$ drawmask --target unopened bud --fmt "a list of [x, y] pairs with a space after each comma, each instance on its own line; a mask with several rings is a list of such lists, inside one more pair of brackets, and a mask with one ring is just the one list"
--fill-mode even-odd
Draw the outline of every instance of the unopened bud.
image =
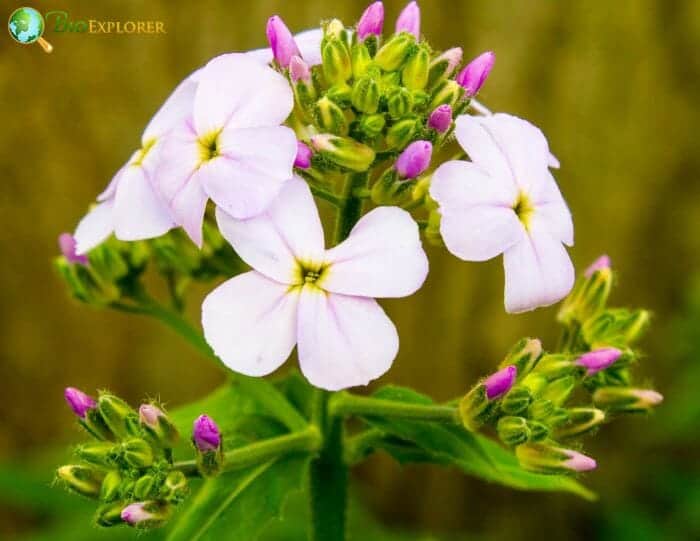
[[301, 56], [299, 49], [290, 31], [281, 18], [275, 15], [268, 20], [266, 31], [268, 41], [272, 50], [274, 58], [280, 67], [287, 68], [290, 64], [291, 59], [294, 55]]
[[567, 325], [574, 321], [583, 322], [588, 320], [600, 313], [605, 308], [613, 283], [613, 275], [607, 256], [602, 256], [588, 268], [583, 277], [578, 279], [572, 291], [562, 304], [556, 319]]
[[177, 504], [183, 501], [189, 492], [189, 488], [186, 476], [180, 470], [173, 470], [167, 475], [162, 487], [161, 492], [163, 499], [174, 504]]
[[380, 97], [380, 93], [379, 86], [374, 78], [369, 76], [365, 76], [356, 81], [353, 87], [352, 94], [352, 105], [359, 111], [370, 114], [376, 113], [379, 105]]
[[452, 110], [451, 106], [447, 104], [443, 104], [434, 109], [430, 115], [427, 123], [428, 127], [436, 131], [441, 134], [447, 132], [452, 123]]
[[530, 430], [530, 441], [535, 442], [539, 442], [545, 440], [549, 436], [550, 432], [550, 428], [545, 423], [532, 420], [528, 420], [528, 427]]
[[381, 36], [384, 22], [384, 7], [382, 1], [376, 1], [366, 8], [357, 25], [357, 35], [359, 40], [364, 41], [369, 35]]
[[405, 87], [411, 90], [423, 90], [426, 86], [428, 82], [429, 65], [430, 61], [430, 55], [428, 49], [421, 45], [417, 50], [408, 60], [402, 70], [402, 81]]
[[304, 143], [298, 140], [297, 145], [297, 152], [294, 163], [294, 167], [301, 169], [307, 169], [311, 166], [312, 150]]
[[569, 375], [582, 375], [586, 372], [584, 368], [575, 364], [573, 356], [569, 354], [554, 353], [556, 354], [546, 354], [542, 356], [536, 368], [536, 373], [550, 381], [556, 380]]
[[131, 466], [135, 468], [148, 468], [153, 462], [153, 452], [150, 445], [145, 440], [138, 438], [133, 438], [122, 442], [122, 455], [125, 461]]
[[96, 498], [99, 496], [104, 475], [100, 470], [89, 466], [75, 465], [67, 465], [60, 467], [57, 471], [57, 476], [65, 485], [69, 489], [81, 495], [91, 498]]
[[145, 475], [136, 480], [134, 485], [133, 492], [134, 497], [141, 500], [149, 498], [156, 485], [156, 478], [152, 475]]
[[366, 74], [372, 63], [371, 55], [366, 43], [358, 42], [351, 47], [351, 62], [353, 75], [356, 80]]
[[88, 410], [95, 409], [97, 406], [95, 399], [75, 388], [69, 387], [64, 390], [64, 396], [67, 403], [75, 414], [82, 419], [85, 419]]
[[390, 116], [395, 119], [400, 118], [408, 114], [411, 110], [413, 106], [413, 101], [411, 92], [405, 88], [401, 87], [396, 87], [390, 91], [386, 97], [387, 109]]
[[421, 18], [420, 9], [415, 1], [411, 1], [402, 11], [397, 19], [395, 28], [397, 34], [404, 32], [406, 32], [412, 35], [418, 40], [420, 37], [420, 28]]
[[103, 393], [99, 396], [98, 403], [98, 408], [100, 413], [106, 424], [112, 432], [120, 438], [124, 438], [139, 433], [139, 423], [138, 416], [134, 410], [125, 402], [119, 398], [109, 393]]
[[543, 351], [540, 339], [523, 338], [513, 346], [499, 366], [500, 369], [513, 364], [517, 369], [517, 373], [520, 378], [523, 378], [530, 373], [537, 364], [541, 357]]
[[324, 40], [337, 39], [343, 39], [345, 34], [345, 27], [342, 21], [337, 18], [334, 18], [328, 22], [325, 26], [324, 31]]
[[162, 410], [151, 404], [142, 404], [139, 409], [139, 419], [142, 426], [148, 435], [163, 448], [170, 448], [174, 447], [180, 437], [176, 427], [168, 418]]
[[61, 233], [58, 238], [58, 242], [59, 248], [62, 254], [69, 263], [73, 264], [88, 265], [88, 260], [87, 256], [77, 254], [76, 249], [77, 243], [74, 237], [69, 233]]
[[100, 495], [100, 499], [105, 502], [110, 502], [114, 501], [120, 497], [123, 480], [119, 472], [113, 469], [106, 474], [101, 486]]
[[412, 143], [401, 153], [396, 161], [395, 168], [400, 178], [408, 179], [412, 179], [417, 177], [427, 170], [430, 164], [432, 153], [432, 144], [428, 141], [420, 140]]
[[375, 157], [375, 152], [369, 147], [358, 142], [353, 139], [327, 134], [321, 134], [312, 137], [310, 141], [312, 146], [317, 152], [317, 153], [330, 162], [341, 168], [357, 172], [362, 172], [367, 171], [374, 161]]
[[552, 401], [552, 403], [558, 406], [564, 403], [571, 395], [576, 385], [576, 379], [572, 376], [567, 376], [553, 381], [547, 385], [542, 394], [542, 398], [547, 399]]
[[168, 505], [157, 501], [148, 501], [130, 504], [122, 510], [121, 515], [122, 520], [131, 526], [140, 529], [148, 529], [161, 526], [168, 520], [170, 513], [170, 509]]
[[317, 101], [314, 111], [314, 116], [317, 124], [321, 130], [338, 135], [347, 133], [348, 126], [345, 115], [340, 107], [333, 101], [326, 96]]
[[449, 105], [454, 108], [456, 103], [461, 99], [464, 92], [463, 88], [458, 83], [453, 80], [444, 80], [435, 87], [431, 96], [430, 107], [432, 109], [444, 104]]
[[613, 365], [618, 360], [623, 352], [616, 348], [600, 348], [582, 355], [576, 360], [576, 364], [585, 368], [587, 376], [590, 376]]
[[291, 57], [290, 64], [290, 77], [293, 83], [304, 82], [302, 83], [311, 84], [311, 72], [308, 64], [299, 56], [295, 55]]
[[611, 269], [611, 262], [610, 257], [604, 254], [597, 259], [585, 270], [584, 274], [585, 278], [591, 278], [594, 273], [599, 271]]
[[401, 33], [393, 36], [379, 49], [374, 59], [376, 64], [385, 71], [390, 72], [398, 70], [411, 54], [415, 46], [415, 37], [407, 33]]
[[486, 389], [486, 395], [489, 400], [494, 400], [501, 397], [510, 390], [514, 383], [517, 376], [517, 368], [512, 365], [504, 368], [496, 372], [484, 380], [483, 383]]
[[387, 131], [386, 140], [387, 147], [391, 149], [397, 149], [404, 148], [414, 137], [420, 128], [419, 119], [407, 118], [394, 123]]
[[547, 419], [554, 413], [556, 406], [549, 400], [540, 398], [533, 401], [530, 405], [528, 409], [528, 416], [533, 419], [542, 421]]
[[124, 502], [117, 502], [115, 503], [108, 503], [99, 507], [96, 514], [95, 519], [97, 524], [102, 527], [112, 527], [123, 523], [121, 516], [122, 511], [124, 507]]
[[380, 135], [385, 127], [386, 121], [383, 114], [376, 114], [372, 115], [366, 115], [361, 119], [359, 129], [367, 138], [372, 139]]
[[601, 387], [596, 390], [593, 395], [593, 402], [598, 407], [613, 412], [648, 412], [663, 401], [663, 396], [659, 393], [653, 390], [638, 389], [619, 387]]
[[456, 82], [465, 89], [465, 93], [467, 97], [471, 97], [477, 94], [490, 73], [495, 61], [495, 54], [489, 51], [479, 56], [470, 62], [456, 77]]
[[459, 404], [459, 409], [460, 417], [465, 428], [470, 431], [477, 431], [489, 416], [493, 408], [487, 396], [486, 387], [484, 384], [478, 384], [467, 393], [461, 400]]
[[511, 447], [525, 443], [530, 439], [531, 433], [526, 419], [521, 417], [511, 416], [505, 416], [499, 419], [496, 427], [499, 439], [506, 445]]
[[650, 322], [650, 313], [645, 310], [609, 309], [586, 321], [581, 328], [584, 339], [587, 343], [592, 344], [596, 347], [607, 345], [622, 347], [636, 342], [646, 331]]
[[192, 440], [195, 447], [198, 451], [197, 458], [198, 469], [203, 476], [214, 476], [219, 472], [223, 461], [221, 432], [215, 422], [211, 418], [206, 415], [202, 415], [194, 421]]
[[532, 372], [520, 381], [520, 384], [528, 388], [533, 396], [539, 397], [547, 385], [549, 380], [544, 376], [536, 371], [537, 372]]
[[116, 456], [114, 444], [109, 442], [103, 442], [88, 442], [83, 444], [76, 448], [75, 452], [78, 457], [88, 463], [99, 466], [109, 466], [113, 464]]
[[463, 53], [461, 47], [455, 47], [444, 52], [432, 61], [429, 68], [428, 87], [432, 88], [439, 82], [452, 76], [461, 62]]
[[339, 39], [334, 38], [328, 40], [323, 47], [322, 54], [322, 62], [324, 75], [327, 82], [331, 85], [344, 83], [352, 77], [352, 65], [350, 55], [346, 44]]
[[596, 428], [605, 421], [605, 414], [602, 410], [595, 408], [589, 408], [581, 407], [579, 408], [572, 408], [568, 410], [568, 421], [556, 430], [554, 437], [557, 439], [571, 438], [580, 436]]
[[527, 443], [517, 447], [515, 453], [518, 460], [522, 467], [529, 470], [542, 473], [553, 473], [582, 472], [595, 469], [597, 465], [595, 460], [579, 452], [568, 449], [556, 447], [540, 443]]
[[515, 415], [520, 414], [526, 410], [532, 402], [533, 398], [528, 388], [523, 386], [515, 386], [502, 398], [500, 406], [501, 410], [508, 415]]

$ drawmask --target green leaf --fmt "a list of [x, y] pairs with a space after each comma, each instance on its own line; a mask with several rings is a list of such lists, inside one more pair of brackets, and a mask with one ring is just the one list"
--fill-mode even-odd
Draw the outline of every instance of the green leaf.
[[205, 481], [196, 495], [192, 497], [187, 508], [180, 513], [171, 527], [167, 541], [203, 541], [227, 539], [236, 539], [254, 541], [265, 527], [272, 519], [280, 517], [283, 506], [287, 497], [291, 492], [300, 489], [308, 467], [309, 460], [306, 456], [291, 455], [241, 470], [227, 473]]
[[[392, 418], [367, 417], [368, 423], [389, 435], [414, 443], [431, 457], [433, 462], [445, 465], [453, 465], [470, 475], [518, 489], [525, 490], [560, 491], [570, 492], [589, 500], [595, 500], [595, 494], [570, 477], [532, 473], [521, 468], [513, 454], [488, 438], [467, 431], [461, 426]], [[409, 389], [390, 386], [381, 389], [373, 395], [379, 398], [414, 403], [432, 403], [431, 399]], [[390, 442], [386, 450], [392, 454], [395, 450], [395, 442]], [[403, 459], [411, 455], [403, 454]]]

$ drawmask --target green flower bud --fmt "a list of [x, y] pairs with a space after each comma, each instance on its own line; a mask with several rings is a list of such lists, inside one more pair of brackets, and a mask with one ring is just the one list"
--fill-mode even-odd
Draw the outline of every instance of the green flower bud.
[[413, 90], [411, 93], [414, 111], [424, 111], [430, 99], [430, 95], [422, 90]]
[[351, 104], [352, 92], [352, 88], [345, 83], [333, 86], [326, 92], [325, 96], [336, 104], [342, 109], [348, 108]]
[[547, 385], [548, 381], [545, 377], [535, 372], [525, 377], [520, 383], [522, 385], [528, 388], [533, 396], [534, 397], [539, 397]]
[[334, 38], [342, 40], [345, 38], [345, 34], [346, 30], [344, 24], [338, 18], [334, 18], [327, 23], [324, 28], [324, 40], [330, 40]]
[[138, 438], [132, 438], [122, 443], [122, 454], [124, 459], [131, 467], [138, 468], [146, 468], [152, 465], [153, 461], [153, 452], [150, 445], [145, 440]]
[[314, 111], [314, 115], [316, 123], [319, 127], [323, 131], [339, 135], [346, 134], [348, 129], [346, 118], [341, 108], [334, 102], [327, 97], [324, 97], [317, 101]]
[[79, 301], [98, 306], [102, 306], [107, 305], [119, 299], [121, 295], [119, 288], [114, 284], [104, 280], [90, 267], [71, 264], [62, 257], [55, 259], [55, 266], [59, 274], [66, 284], [71, 295]]
[[331, 85], [345, 83], [352, 77], [352, 65], [350, 55], [346, 44], [338, 38], [331, 38], [324, 45], [322, 51], [322, 60], [323, 72], [327, 83]]
[[180, 470], [172, 470], [167, 476], [161, 488], [161, 495], [163, 499], [174, 504], [179, 504], [185, 499], [189, 492], [189, 488], [186, 476]]
[[504, 368], [511, 365], [515, 365], [517, 369], [518, 378], [521, 379], [528, 375], [537, 364], [542, 355], [542, 345], [540, 339], [523, 338], [514, 345], [508, 353], [503, 361], [499, 364], [499, 368]]
[[389, 92], [386, 98], [387, 108], [390, 117], [395, 119], [403, 117], [410, 112], [413, 106], [412, 97], [411, 93], [406, 88], [396, 87]]
[[134, 498], [141, 500], [148, 499], [156, 486], [156, 478], [152, 475], [144, 475], [137, 480], [134, 485], [133, 492]]
[[551, 401], [551, 400], [539, 398], [531, 403], [528, 409], [528, 416], [532, 419], [542, 421], [547, 419], [555, 412], [556, 406]]
[[115, 436], [114, 435], [105, 422], [98, 408], [91, 408], [85, 413], [85, 417], [79, 420], [80, 423], [87, 432], [95, 438], [99, 440], [114, 440]]
[[464, 89], [457, 83], [453, 80], [445, 80], [436, 86], [432, 94], [429, 109], [432, 110], [441, 105], [446, 104], [454, 108], [457, 103], [462, 97], [464, 93]]
[[565, 408], [561, 407], [555, 407], [553, 412], [544, 420], [551, 428], [557, 428], [566, 424], [569, 420], [569, 410]]
[[91, 250], [88, 255], [90, 266], [105, 282], [115, 282], [127, 276], [130, 272], [130, 267], [125, 256], [126, 254], [122, 253], [120, 243], [108, 241]]
[[554, 474], [558, 473], [579, 472], [591, 470], [596, 467], [596, 461], [575, 451], [568, 449], [560, 448], [540, 443], [527, 443], [517, 447], [515, 453], [518, 460], [522, 467], [531, 471]]
[[370, 55], [370, 52], [365, 42], [355, 42], [351, 49], [351, 62], [353, 75], [355, 79], [358, 79], [366, 74], [368, 69], [372, 63], [372, 59]]
[[550, 400], [557, 406], [563, 404], [571, 395], [576, 385], [576, 379], [572, 376], [568, 376], [553, 381], [547, 385], [542, 394], [542, 398]]
[[106, 474], [101, 486], [100, 493], [100, 499], [105, 502], [110, 502], [115, 500], [121, 496], [123, 481], [119, 471], [112, 470]]
[[622, 349], [626, 346], [638, 340], [644, 333], [649, 326], [650, 318], [649, 312], [645, 310], [610, 309], [603, 312], [585, 322], [582, 327], [582, 333], [585, 340], [594, 349], [606, 346], [612, 346]]
[[423, 232], [427, 241], [433, 246], [444, 248], [444, 243], [440, 231], [441, 219], [441, 215], [437, 209], [431, 209], [428, 216], [428, 223]]
[[408, 33], [403, 32], [392, 36], [378, 51], [375, 57], [375, 63], [385, 71], [389, 72], [398, 70], [401, 66], [411, 54], [415, 47], [415, 37]]
[[385, 127], [386, 121], [383, 114], [376, 114], [363, 116], [360, 122], [359, 129], [367, 138], [372, 139], [380, 135]]
[[91, 442], [85, 443], [76, 448], [75, 454], [82, 460], [91, 464], [99, 466], [110, 466], [114, 464], [116, 454], [115, 446], [112, 442]]
[[388, 148], [393, 149], [402, 149], [416, 136], [421, 127], [419, 120], [414, 118], [406, 118], [395, 123], [388, 129], [386, 137], [386, 143]]
[[493, 403], [488, 400], [486, 392], [486, 385], [480, 384], [472, 388], [469, 393], [462, 398], [459, 404], [459, 411], [462, 422], [465, 428], [470, 431], [477, 431], [483, 424], [493, 410]]
[[171, 509], [170, 505], [164, 502], [156, 501], [141, 502], [133, 503], [123, 508], [121, 512], [121, 517], [124, 522], [138, 529], [149, 529], [162, 526], [168, 519], [171, 513]]
[[571, 438], [580, 436], [592, 430], [597, 427], [605, 421], [605, 414], [601, 409], [580, 407], [581, 408], [570, 408], [568, 411], [569, 418], [567, 422], [557, 429], [554, 436], [557, 439]]
[[612, 412], [648, 412], [663, 401], [663, 396], [659, 393], [653, 390], [615, 387], [602, 387], [593, 392], [593, 401], [596, 406]]
[[173, 448], [179, 439], [179, 434], [175, 426], [160, 408], [152, 404], [142, 404], [139, 409], [139, 420], [143, 429], [153, 442], [163, 448]]
[[549, 436], [550, 430], [548, 426], [542, 422], [530, 420], [528, 423], [528, 427], [530, 430], [530, 441], [537, 442], [543, 441]]
[[89, 466], [73, 465], [67, 465], [60, 467], [57, 471], [57, 477], [69, 489], [81, 495], [91, 498], [96, 498], [99, 496], [104, 475], [101, 471]]
[[516, 415], [525, 411], [532, 402], [533, 398], [528, 388], [520, 385], [515, 385], [503, 398], [500, 407], [503, 412], [509, 415]]
[[123, 521], [121, 517], [122, 510], [125, 506], [125, 502], [118, 502], [114, 503], [110, 503], [100, 506], [97, 510], [95, 520], [98, 525], [102, 527], [109, 527], [123, 524]]
[[429, 50], [424, 46], [420, 46], [416, 52], [408, 60], [402, 70], [402, 81], [405, 87], [411, 90], [422, 90], [427, 86], [430, 58]]
[[563, 303], [557, 317], [558, 321], [566, 325], [570, 324], [574, 321], [583, 322], [599, 313], [604, 309], [613, 285], [613, 270], [609, 267], [604, 267], [587, 276], [578, 279], [573, 290]]
[[101, 416], [111, 431], [119, 438], [125, 438], [139, 433], [139, 427], [138, 416], [134, 410], [125, 402], [116, 396], [109, 393], [101, 393], [98, 399], [98, 409]]
[[453, 48], [446, 51], [431, 61], [429, 69], [428, 87], [432, 89], [437, 84], [443, 80], [452, 76], [456, 71], [462, 59], [462, 52], [461, 48]]
[[352, 91], [352, 105], [359, 111], [371, 114], [376, 113], [378, 108], [380, 99], [379, 86], [373, 77], [365, 76], [356, 81]]
[[545, 354], [541, 359], [536, 369], [537, 374], [545, 377], [549, 380], [555, 380], [566, 376], [573, 375], [579, 376], [585, 374], [585, 368], [575, 364], [575, 358], [567, 354]]
[[321, 134], [312, 137], [310, 140], [311, 144], [319, 155], [324, 159], [333, 164], [343, 169], [358, 172], [362, 172], [367, 171], [374, 161], [375, 157], [375, 152], [371, 148], [356, 141], [354, 139], [327, 134]]
[[531, 435], [527, 420], [521, 417], [509, 416], [505, 416], [498, 420], [497, 427], [496, 427], [499, 439], [506, 445], [511, 446], [519, 445], [528, 441]]
[[410, 190], [411, 183], [400, 180], [396, 169], [392, 167], [386, 171], [382, 175], [373, 185], [371, 191], [371, 198], [374, 203], [378, 205], [395, 205], [402, 196], [407, 195]]

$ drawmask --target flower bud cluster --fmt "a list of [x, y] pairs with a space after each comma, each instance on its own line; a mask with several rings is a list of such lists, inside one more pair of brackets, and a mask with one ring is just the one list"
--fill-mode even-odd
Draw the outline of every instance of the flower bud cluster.
[[570, 297], [565, 300], [559, 318], [565, 324], [564, 347], [560, 353], [544, 353], [539, 339], [523, 339], [512, 348], [495, 373], [478, 383], [460, 402], [460, 413], [464, 426], [472, 432], [490, 425], [504, 444], [514, 448], [516, 457], [524, 468], [543, 473], [558, 473], [587, 471], [596, 467], [594, 460], [568, 447], [583, 435], [593, 432], [614, 414], [650, 411], [664, 399], [657, 391], [635, 388], [631, 381], [630, 365], [639, 357], [631, 347], [647, 326], [649, 315], [644, 311], [605, 308], [613, 275], [608, 260], [601, 259], [580, 278]]
[[78, 461], [57, 469], [57, 480], [71, 491], [100, 502], [96, 515], [96, 523], [106, 527], [125, 523], [141, 529], [162, 525], [169, 518], [173, 507], [183, 501], [189, 491], [188, 482], [183, 472], [173, 467], [172, 449], [179, 439], [178, 431], [161, 407], [152, 403], [142, 404], [137, 412], [117, 396], [101, 391], [96, 399], [74, 388], [67, 388], [64, 396], [81, 424], [93, 439], [76, 447], [74, 453]]

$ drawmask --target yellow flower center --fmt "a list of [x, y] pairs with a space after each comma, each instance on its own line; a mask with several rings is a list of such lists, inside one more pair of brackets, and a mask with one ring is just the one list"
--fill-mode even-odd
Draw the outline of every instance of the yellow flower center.
[[535, 207], [528, 195], [523, 192], [520, 192], [516, 201], [512, 208], [518, 218], [525, 228], [527, 230], [529, 230], [530, 222], [535, 210]]
[[220, 155], [220, 147], [219, 136], [222, 130], [216, 130], [202, 136], [198, 139], [200, 163], [204, 163], [211, 160]]
[[324, 277], [327, 276], [327, 271], [330, 266], [326, 263], [321, 263], [306, 261], [297, 261], [297, 266], [295, 270], [295, 274], [294, 283], [302, 286], [309, 284], [319, 288], [320, 289]]
[[155, 145], [158, 139], [154, 137], [146, 141], [145, 141], [142, 147], [137, 153], [134, 160], [132, 161], [131, 165], [137, 166], [141, 166], [144, 160], [150, 151]]

